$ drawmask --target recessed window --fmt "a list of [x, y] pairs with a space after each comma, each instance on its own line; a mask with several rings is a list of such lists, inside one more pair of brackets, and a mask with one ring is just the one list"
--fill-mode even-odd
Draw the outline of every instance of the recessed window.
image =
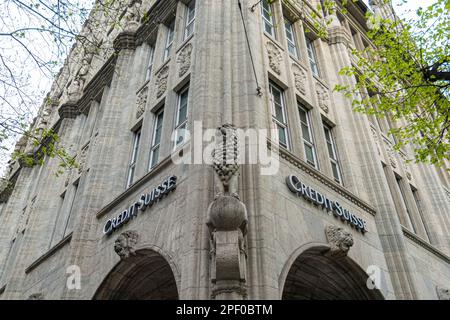
[[291, 23], [286, 17], [285, 19], [285, 27], [287, 42], [289, 54], [290, 53], [294, 58], [298, 59], [298, 51], [296, 42], [295, 37], [295, 33], [293, 23]]
[[269, 0], [262, 0], [261, 3], [261, 12], [263, 20], [264, 28], [265, 32], [266, 32], [272, 36], [276, 38], [274, 25], [273, 21], [274, 21], [272, 6], [269, 2]]
[[151, 80], [150, 79], [152, 74], [154, 59], [154, 47], [152, 46], [151, 45], [148, 57], [147, 67], [146, 72], [146, 76], [145, 81]]
[[139, 128], [138, 130], [134, 132], [133, 146], [131, 159], [128, 172], [127, 184], [127, 188], [128, 188], [133, 184], [135, 175], [137, 159], [138, 154], [141, 135], [141, 129]]
[[307, 49], [308, 54], [308, 58], [309, 60], [312, 73], [316, 76], [319, 76], [319, 70], [317, 62], [317, 57], [315, 48], [313, 43], [312, 40], [305, 36]]
[[311, 122], [310, 115], [310, 111], [300, 104], [298, 104], [298, 108], [300, 117], [301, 125], [302, 137], [303, 141], [306, 160], [309, 164], [315, 168], [318, 168], [316, 153], [314, 142]]
[[159, 161], [160, 149], [160, 147], [163, 121], [164, 113], [164, 108], [161, 108], [155, 115], [152, 143], [150, 157], [150, 164], [149, 169], [151, 169], [157, 165]]
[[186, 139], [187, 124], [188, 116], [188, 107], [189, 91], [189, 87], [187, 86], [179, 92], [178, 97], [177, 116], [176, 120], [175, 135], [175, 147], [176, 147], [184, 143]]
[[289, 141], [287, 123], [286, 111], [284, 95], [284, 91], [279, 87], [272, 82], [270, 82], [270, 89], [272, 104], [272, 118], [275, 125], [277, 129], [278, 141], [281, 146], [289, 150]]
[[168, 27], [166, 41], [165, 49], [164, 54], [164, 61], [167, 61], [169, 58], [171, 54], [172, 49], [174, 40], [174, 36], [175, 20], [173, 20]]
[[332, 169], [333, 176], [335, 181], [340, 184], [342, 184], [342, 180], [340, 166], [337, 154], [337, 150], [335, 141], [332, 130], [328, 125], [324, 124], [324, 130], [326, 141], [329, 156]]
[[187, 7], [185, 21], [185, 30], [184, 39], [186, 39], [193, 34], [194, 30], [195, 22], [195, 0], [191, 0]]

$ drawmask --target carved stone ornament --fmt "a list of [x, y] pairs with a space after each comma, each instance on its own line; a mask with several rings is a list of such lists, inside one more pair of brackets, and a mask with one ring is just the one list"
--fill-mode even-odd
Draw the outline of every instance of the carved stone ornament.
[[88, 145], [82, 149], [79, 158], [78, 162], [79, 166], [78, 170], [78, 174], [81, 174], [84, 170], [86, 166], [87, 156], [89, 148], [89, 145]]
[[169, 72], [169, 68], [168, 66], [164, 66], [157, 75], [156, 80], [157, 94], [157, 98], [159, 98], [166, 92], [167, 88], [167, 84]]
[[381, 152], [379, 142], [379, 138], [377, 132], [375, 128], [371, 126], [371, 130], [376, 146], [378, 154], [379, 155], [381, 155]]
[[44, 300], [44, 295], [41, 293], [33, 293], [35, 294], [31, 294], [27, 299], [28, 300]]
[[392, 167], [395, 168], [397, 167], [396, 157], [395, 156], [395, 152], [392, 145], [390, 141], [386, 140], [384, 140], [387, 153], [388, 157], [388, 159]]
[[115, 252], [119, 255], [122, 260], [129, 258], [131, 255], [135, 255], [135, 248], [137, 244], [139, 239], [139, 234], [135, 231], [126, 231], [121, 234], [118, 237], [115, 242], [114, 247]]
[[344, 230], [344, 228], [332, 225], [328, 225], [325, 230], [327, 240], [330, 246], [330, 250], [328, 254], [332, 256], [346, 256], [350, 248], [353, 246], [354, 242], [352, 234]]
[[439, 300], [450, 300], [450, 289], [445, 289], [438, 286], [436, 288], [437, 295]]
[[316, 87], [316, 95], [317, 93], [319, 107], [325, 112], [328, 113], [329, 111], [329, 105], [330, 99], [328, 91], [326, 88], [319, 84], [317, 84]]
[[138, 93], [137, 98], [137, 105], [136, 118], [138, 119], [144, 114], [146, 106], [148, 94], [148, 86], [146, 86]]
[[295, 81], [295, 86], [298, 91], [302, 94], [306, 94], [306, 79], [307, 79], [305, 71], [302, 68], [295, 64], [293, 64], [292, 67], [294, 77]]
[[217, 129], [219, 133], [217, 143], [212, 155], [213, 157], [213, 166], [217, 179], [219, 182], [217, 186], [219, 193], [216, 195], [229, 194], [238, 198], [237, 187], [239, 166], [238, 159], [238, 140], [235, 126], [228, 124], [226, 124]]
[[133, 31], [137, 30], [140, 24], [140, 21], [142, 14], [141, 10], [142, 0], [130, 0], [125, 17], [125, 29], [128, 31]]
[[277, 47], [276, 44], [275, 46], [271, 41], [267, 42], [267, 50], [270, 68], [276, 73], [280, 75], [281, 73], [281, 69], [282, 55], [280, 51]]
[[182, 77], [189, 69], [191, 65], [191, 55], [193, 48], [192, 44], [189, 43], [182, 49], [177, 58], [177, 62], [179, 66], [179, 77]]

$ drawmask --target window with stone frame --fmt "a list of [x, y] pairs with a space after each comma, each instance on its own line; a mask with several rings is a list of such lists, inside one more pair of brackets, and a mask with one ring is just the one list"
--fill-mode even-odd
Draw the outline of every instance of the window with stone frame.
[[298, 104], [298, 108], [300, 119], [301, 129], [305, 155], [306, 162], [318, 170], [318, 164], [315, 145], [314, 143], [314, 139], [312, 125], [310, 116], [311, 112], [306, 107], [299, 103]]
[[175, 134], [174, 133], [175, 139], [174, 148], [179, 146], [186, 142], [187, 134], [188, 109], [189, 93], [189, 87], [188, 85], [181, 89], [178, 94], [177, 113], [176, 117]]
[[145, 81], [149, 81], [151, 78], [153, 70], [154, 59], [154, 55], [155, 51], [154, 46], [150, 46], [149, 51], [148, 57], [146, 70], [146, 74]]
[[273, 37], [276, 38], [275, 24], [274, 21], [275, 21], [273, 11], [272, 1], [270, 0], [262, 0], [261, 3], [261, 13], [263, 21], [264, 29], [265, 33], [266, 32]]
[[310, 39], [307, 34], [305, 37], [307, 51], [310, 67], [312, 72], [316, 77], [320, 77], [320, 72], [318, 64], [317, 53], [314, 44], [314, 40]]
[[137, 163], [137, 159], [138, 155], [141, 136], [141, 128], [140, 128], [133, 132], [133, 146], [132, 151], [131, 158], [128, 170], [127, 183], [126, 187], [128, 188], [132, 185], [134, 181]]
[[160, 155], [160, 148], [162, 133], [164, 113], [164, 107], [161, 107], [158, 111], [154, 113], [155, 118], [154, 119], [153, 135], [152, 140], [152, 144], [150, 154], [150, 158], [149, 167], [150, 171], [152, 169], [158, 164]]
[[298, 45], [297, 45], [295, 28], [293, 23], [286, 17], [285, 16], [284, 20], [287, 44], [288, 51], [290, 55], [296, 59], [300, 58], [299, 57]]
[[173, 46], [174, 41], [175, 25], [175, 19], [174, 19], [168, 24], [167, 29], [166, 40], [163, 59], [164, 62], [168, 60], [170, 58]]
[[196, 2], [195, 0], [191, 0], [188, 4], [186, 8], [185, 20], [185, 24], [184, 39], [186, 39], [194, 33], [195, 21], [196, 12], [195, 8]]
[[333, 177], [336, 183], [342, 184], [342, 177], [339, 159], [338, 157], [337, 148], [334, 136], [332, 127], [325, 123], [323, 125], [325, 136], [328, 153], [332, 170]]
[[284, 90], [271, 81], [269, 84], [270, 90], [272, 109], [272, 120], [276, 128], [277, 136], [278, 141], [279, 145], [287, 149], [290, 149], [286, 109]]

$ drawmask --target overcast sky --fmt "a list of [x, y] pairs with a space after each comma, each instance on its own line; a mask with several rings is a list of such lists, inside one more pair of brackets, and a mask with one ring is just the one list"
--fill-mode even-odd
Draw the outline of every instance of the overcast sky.
[[[34, 85], [32, 86], [37, 89], [40, 95], [42, 95], [40, 101], [42, 101], [46, 93], [49, 89], [51, 85], [51, 80], [40, 72], [36, 71], [36, 67], [31, 63], [25, 64], [22, 61], [18, 67], [23, 68], [25, 74], [29, 75], [29, 83]], [[415, 17], [415, 11], [420, 7], [427, 7], [436, 1], [434, 0], [393, 0], [394, 8], [400, 17], [408, 20]], [[7, 165], [7, 157], [2, 156], [0, 159], [0, 178], [3, 174]], [[19, 16], [14, 19], [19, 25], [23, 26], [29, 24], [28, 18]], [[0, 111], [3, 113], [7, 112], [6, 106], [0, 104]], [[91, 3], [92, 0], [80, 0], [79, 3]], [[42, 41], [37, 33], [37, 42], [42, 44]], [[11, 147], [11, 153], [14, 146], [14, 141], [10, 141]], [[3, 32], [2, 22], [0, 20], [0, 28]], [[367, 4], [369, 0], [362, 0]], [[34, 110], [33, 118], [36, 111], [38, 110]], [[4, 45], [3, 41], [0, 45]], [[0, 41], [2, 41], [1, 37]]]

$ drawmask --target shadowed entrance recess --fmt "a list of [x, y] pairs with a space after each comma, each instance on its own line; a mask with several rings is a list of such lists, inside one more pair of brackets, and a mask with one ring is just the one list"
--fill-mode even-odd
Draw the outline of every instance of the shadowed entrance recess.
[[380, 300], [384, 298], [378, 289], [370, 290], [366, 284], [368, 276], [355, 262], [346, 256], [342, 257], [332, 257], [325, 255], [329, 250], [319, 247], [307, 250], [300, 254], [291, 267], [286, 279], [283, 291], [282, 299], [291, 300], [303, 299], [312, 300]]
[[136, 254], [118, 263], [108, 275], [99, 288], [94, 296], [93, 300], [178, 300], [178, 293], [175, 278], [168, 262], [159, 254], [151, 250], [138, 250]]

